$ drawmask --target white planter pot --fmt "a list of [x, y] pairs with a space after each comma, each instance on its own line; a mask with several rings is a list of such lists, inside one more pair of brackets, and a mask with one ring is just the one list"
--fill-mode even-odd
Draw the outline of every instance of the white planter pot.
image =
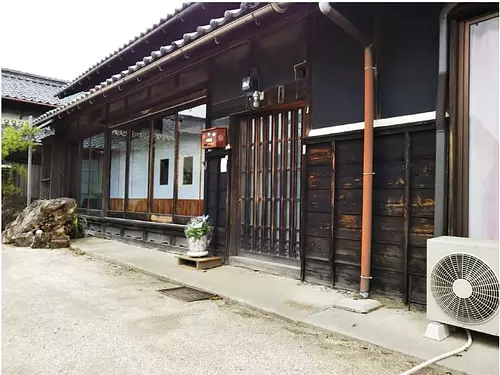
[[197, 240], [190, 238], [188, 238], [188, 242], [189, 250], [187, 253], [188, 256], [193, 257], [202, 257], [208, 255], [208, 253], [207, 249], [208, 245], [207, 236], [205, 236]]

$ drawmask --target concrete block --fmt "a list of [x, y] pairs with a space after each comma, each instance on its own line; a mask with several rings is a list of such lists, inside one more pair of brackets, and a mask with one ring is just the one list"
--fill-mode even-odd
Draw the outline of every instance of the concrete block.
[[453, 332], [454, 327], [438, 322], [432, 322], [428, 324], [424, 337], [437, 341], [441, 341], [446, 338], [450, 336]]
[[371, 299], [362, 299], [344, 298], [333, 304], [333, 308], [341, 309], [357, 313], [364, 314], [368, 313], [377, 309], [383, 305], [379, 301]]

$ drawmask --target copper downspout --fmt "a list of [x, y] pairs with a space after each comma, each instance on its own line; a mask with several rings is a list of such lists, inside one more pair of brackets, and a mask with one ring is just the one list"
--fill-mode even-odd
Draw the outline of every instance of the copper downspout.
[[362, 213], [362, 236], [361, 251], [360, 294], [362, 298], [368, 298], [370, 289], [371, 271], [371, 245], [372, 223], [372, 206], [373, 184], [373, 134], [374, 112], [374, 95], [373, 90], [374, 72], [375, 68], [373, 65], [371, 40], [367, 37], [357, 28], [345, 18], [328, 3], [319, 3], [319, 8], [322, 13], [345, 31], [365, 47], [364, 58], [364, 144], [363, 167], [363, 190]]
[[374, 111], [374, 102], [373, 83], [374, 69], [372, 61], [372, 46], [366, 46], [364, 54], [364, 138], [363, 173], [363, 190], [362, 213], [362, 231], [361, 256], [360, 295], [364, 298], [368, 298], [370, 289], [371, 269], [371, 246], [372, 224], [372, 206], [373, 184], [373, 133]]

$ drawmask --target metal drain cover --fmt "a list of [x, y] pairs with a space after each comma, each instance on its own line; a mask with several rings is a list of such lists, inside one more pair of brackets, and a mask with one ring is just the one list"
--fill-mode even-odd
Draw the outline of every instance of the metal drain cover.
[[182, 286], [184, 287], [179, 287], [167, 289], [162, 289], [157, 291], [167, 296], [186, 302], [191, 302], [215, 298], [218, 297], [214, 294], [209, 293], [195, 289]]

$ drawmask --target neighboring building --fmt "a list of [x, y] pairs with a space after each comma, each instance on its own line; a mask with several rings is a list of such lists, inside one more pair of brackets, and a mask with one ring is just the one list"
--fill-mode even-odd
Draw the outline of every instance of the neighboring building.
[[[302, 280], [353, 290], [369, 291], [402, 299], [406, 303], [426, 304], [426, 239], [443, 234], [498, 239], [498, 177], [498, 4], [457, 4], [452, 10], [443, 3], [338, 4], [334, 6], [346, 19], [339, 19], [322, 3], [321, 10], [316, 3], [243, 3], [239, 6], [206, 3], [206, 7], [189, 5], [133, 42], [150, 46], [138, 62], [122, 61], [123, 51], [106, 58], [106, 77], [94, 67], [90, 78], [77, 78], [61, 94], [84, 90], [76, 99], [37, 118], [35, 124], [54, 129], [55, 134], [42, 141], [53, 157], [44, 159], [45, 181], [52, 197], [75, 196], [94, 234], [154, 246], [186, 246], [182, 224], [200, 212], [200, 200], [216, 227], [213, 251], [229, 261], [237, 255], [256, 268], [265, 260]], [[205, 105], [205, 127], [222, 126], [228, 130], [228, 147], [197, 154], [199, 133], [181, 121], [182, 111]], [[155, 48], [147, 41], [160, 31], [171, 38]], [[242, 79], [256, 85], [249, 93], [243, 91]], [[264, 93], [256, 96], [258, 108], [252, 107], [254, 90]], [[369, 143], [372, 120], [374, 129], [373, 146]], [[368, 161], [373, 155], [373, 174]], [[85, 84], [92, 78], [94, 86]]]
[[[33, 74], [10, 69], [2, 68], [2, 127], [9, 126], [19, 127], [28, 122], [29, 116], [36, 117], [68, 101], [59, 99], [55, 95], [69, 82], [62, 80], [45, 77]], [[40, 198], [40, 182], [42, 158], [42, 146], [40, 141], [33, 154], [32, 181], [32, 200]], [[12, 155], [6, 160], [2, 162], [3, 168], [8, 168], [9, 162], [16, 162], [23, 165], [26, 169], [27, 163], [27, 152], [19, 152]], [[21, 190], [20, 197], [26, 199], [27, 189], [25, 176], [16, 175], [16, 184]], [[47, 128], [39, 134], [39, 142], [42, 137], [47, 134]]]

